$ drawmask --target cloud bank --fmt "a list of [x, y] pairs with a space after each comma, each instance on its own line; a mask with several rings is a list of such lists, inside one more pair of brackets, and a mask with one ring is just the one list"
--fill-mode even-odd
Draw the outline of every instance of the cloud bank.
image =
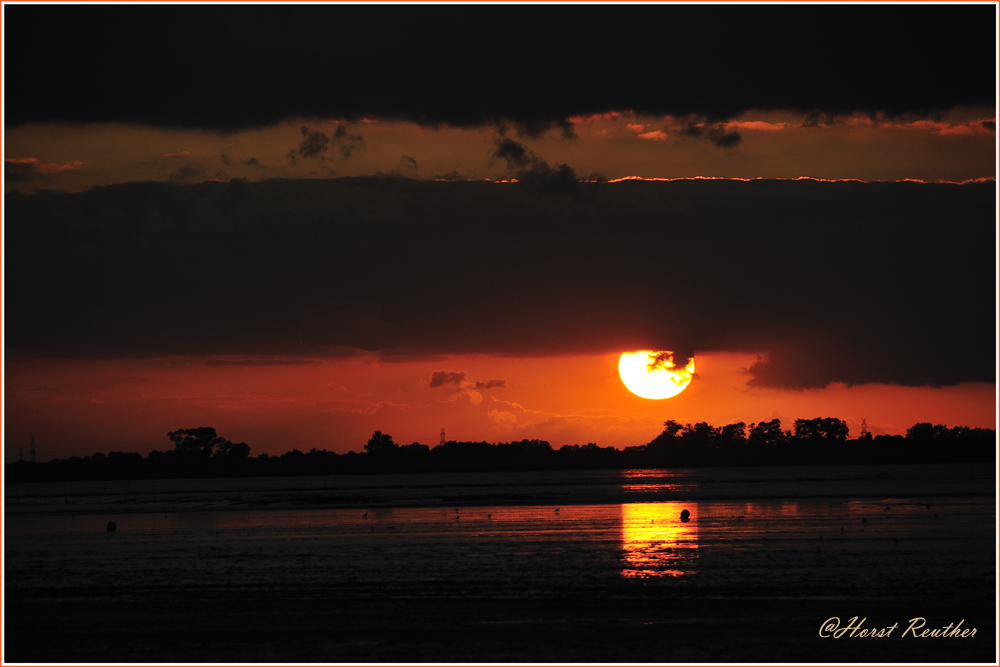
[[[815, 113], [817, 119], [850, 112], [930, 113], [958, 106], [995, 105], [995, 13], [992, 4], [962, 5], [566, 5], [365, 6], [361, 5], [12, 5], [6, 8], [6, 126], [35, 122], [124, 122], [169, 127], [211, 128], [224, 131], [268, 125], [290, 118], [403, 118], [430, 125], [468, 126], [511, 121], [527, 135], [558, 127], [571, 136], [569, 117], [632, 109], [639, 113], [724, 120], [748, 110], [784, 109]], [[718, 132], [711, 138], [724, 147], [738, 142], [738, 132]], [[358, 142], [348, 136], [340, 148], [347, 157]], [[47, 59], [35, 55], [43, 43]], [[50, 68], [53, 61], [73, 66]]]
[[[393, 177], [324, 180], [179, 184], [139, 182], [78, 192], [7, 196], [6, 343], [9, 356], [144, 357], [171, 355], [324, 356], [355, 348], [412, 356], [469, 353], [536, 355], [609, 352], [642, 349], [751, 352], [762, 356], [748, 369], [750, 385], [794, 388], [877, 382], [919, 385], [995, 380], [994, 185], [788, 181], [709, 181], [580, 183], [587, 196], [545, 193], [524, 184], [412, 181]], [[445, 374], [430, 381], [435, 386], [468, 380]]]

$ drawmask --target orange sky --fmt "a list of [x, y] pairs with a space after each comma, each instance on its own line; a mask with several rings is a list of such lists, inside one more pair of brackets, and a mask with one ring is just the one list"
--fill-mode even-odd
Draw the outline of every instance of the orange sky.
[[[446, 126], [431, 128], [404, 121], [372, 120], [350, 124], [327, 118], [302, 118], [261, 128], [230, 132], [158, 128], [117, 124], [29, 124], [5, 131], [5, 160], [30, 178], [7, 179], [6, 188], [29, 192], [42, 188], [77, 191], [98, 185], [135, 181], [169, 181], [194, 184], [210, 179], [320, 178], [383, 174], [415, 178], [501, 179], [509, 177], [506, 162], [493, 156], [500, 129], [490, 126], [463, 129]], [[574, 139], [555, 129], [535, 137], [519, 135], [514, 127], [503, 130], [549, 164], [567, 163], [581, 178], [597, 172], [610, 179], [632, 176], [667, 178], [702, 176], [753, 178], [794, 178], [803, 176], [871, 180], [911, 179], [956, 181], [995, 176], [995, 111], [985, 108], [957, 108], [933, 118], [918, 117], [874, 118], [862, 115], [828, 118], [820, 122], [792, 112], [748, 112], [717, 127], [724, 132], [739, 131], [741, 142], [725, 149], [684, 130], [707, 127], [703, 121], [665, 116], [641, 116], [625, 111], [572, 119]], [[307, 135], [326, 137], [309, 150]], [[346, 137], [334, 137], [343, 124]]]
[[[170, 448], [167, 431], [213, 425], [225, 439], [248, 442], [254, 454], [279, 454], [292, 449], [361, 450], [374, 429], [391, 434], [397, 442], [436, 445], [443, 426], [449, 439], [504, 441], [526, 438], [547, 439], [554, 447], [591, 442], [618, 447], [645, 444], [660, 432], [664, 421], [724, 423], [780, 419], [787, 429], [796, 418], [837, 417], [846, 420], [855, 438], [863, 416], [873, 433], [902, 433], [917, 421], [996, 428], [996, 390], [993, 384], [968, 384], [942, 388], [871, 385], [851, 387], [835, 384], [822, 389], [799, 391], [747, 388], [743, 371], [755, 358], [751, 354], [696, 354], [697, 375], [686, 390], [672, 399], [646, 400], [629, 393], [617, 375], [618, 354], [538, 358], [459, 356], [422, 360], [391, 361], [372, 355], [295, 364], [238, 365], [234, 359], [56, 360], [11, 363], [6, 366], [5, 461], [14, 460], [35, 436], [39, 460], [113, 450], [145, 452]], [[465, 374], [465, 379], [431, 389], [430, 376], [439, 370]], [[486, 383], [503, 379], [503, 386], [484, 387]]]
[[[400, 361], [369, 354], [291, 364], [243, 365], [232, 359], [72, 360], [29, 361], [6, 363], [4, 455], [10, 462], [34, 435], [41, 459], [110, 450], [145, 451], [169, 448], [167, 430], [214, 425], [225, 439], [250, 443], [254, 454], [325, 448], [341, 452], [361, 449], [373, 430], [388, 432], [399, 442], [437, 443], [442, 426], [449, 438], [497, 441], [541, 437], [556, 446], [586, 442], [622, 447], [647, 443], [661, 431], [663, 421], [725, 423], [780, 418], [787, 429], [796, 418], [835, 417], [845, 419], [855, 437], [864, 416], [872, 433], [902, 433], [916, 421], [985, 427], [996, 426], [996, 385], [970, 384], [942, 388], [871, 385], [800, 391], [747, 388], [744, 370], [755, 360], [753, 354], [698, 353], [697, 377], [679, 397], [655, 401], [630, 394], [617, 376], [617, 354], [536, 358], [462, 356]], [[27, 124], [5, 131], [6, 191], [75, 190], [128, 181], [168, 181], [186, 185], [212, 179], [322, 178], [388, 174], [417, 179], [506, 179], [513, 173], [497, 150], [502, 138], [513, 137], [536, 160], [571, 166], [577, 176], [683, 178], [699, 177], [959, 181], [996, 176], [995, 110], [988, 108], [958, 108], [931, 118], [849, 116], [817, 119], [790, 112], [748, 112], [714, 128], [742, 136], [738, 144], [724, 148], [690, 130], [704, 121], [618, 112], [571, 119], [574, 138], [555, 129], [537, 136], [520, 135], [515, 127], [431, 128], [404, 121], [372, 120], [349, 124], [330, 118], [299, 119], [251, 130], [220, 132], [113, 124]], [[429, 388], [429, 377], [436, 371], [465, 372], [465, 383]], [[490, 380], [504, 380], [504, 387], [475, 388]]]

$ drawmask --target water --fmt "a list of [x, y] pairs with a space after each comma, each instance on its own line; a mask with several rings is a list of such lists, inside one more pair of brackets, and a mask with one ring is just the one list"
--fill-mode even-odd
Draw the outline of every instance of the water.
[[[5, 567], [7, 610], [15, 619], [7, 633], [7, 660], [109, 660], [110, 653], [130, 661], [647, 661], [925, 661], [938, 650], [947, 661], [990, 661], [993, 654], [996, 522], [995, 479], [964, 466], [882, 466], [876, 467], [615, 471], [209, 480], [138, 482], [97, 482], [6, 490]], [[979, 628], [978, 641], [920, 650], [905, 641], [866, 647], [820, 640], [817, 631], [824, 618], [860, 614], [887, 625], [921, 615], [941, 625], [961, 619]], [[41, 636], [55, 631], [73, 639], [58, 650]]]
[[993, 472], [966, 465], [925, 466], [901, 465], [897, 466], [806, 466], [739, 468], [611, 470], [480, 473], [166, 480], [137, 480], [57, 483], [10, 484], [5, 488], [6, 516], [28, 513], [121, 513], [207, 510], [393, 506], [567, 504], [631, 503], [676, 500], [777, 499], [891, 497], [933, 498], [942, 496], [993, 495], [995, 483]]

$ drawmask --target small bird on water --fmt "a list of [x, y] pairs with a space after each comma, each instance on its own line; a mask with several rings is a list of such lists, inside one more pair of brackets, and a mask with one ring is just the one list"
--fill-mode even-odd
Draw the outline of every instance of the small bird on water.
[[688, 522], [689, 520], [690, 514], [689, 510], [686, 509], [682, 510], [682, 511], [680, 515], [680, 520], [683, 522]]

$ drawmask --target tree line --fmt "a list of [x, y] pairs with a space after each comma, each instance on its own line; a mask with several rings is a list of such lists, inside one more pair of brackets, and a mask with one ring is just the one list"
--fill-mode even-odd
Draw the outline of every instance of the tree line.
[[741, 422], [716, 427], [702, 421], [693, 425], [668, 420], [661, 433], [649, 443], [620, 450], [591, 443], [553, 448], [549, 442], [537, 439], [495, 443], [462, 441], [448, 441], [433, 447], [419, 443], [399, 444], [388, 434], [376, 430], [360, 452], [339, 453], [314, 448], [305, 453], [295, 448], [277, 457], [264, 453], [252, 458], [247, 443], [234, 443], [219, 436], [214, 428], [202, 427], [168, 432], [173, 449], [142, 454], [116, 451], [39, 463], [22, 461], [6, 464], [7, 481], [74, 481], [108, 479], [138, 479], [433, 472], [465, 472], [766, 465], [812, 465], [964, 462], [993, 464], [997, 455], [995, 430], [917, 423], [903, 435], [870, 435], [850, 440], [846, 422], [835, 418], [796, 419], [792, 429], [783, 430], [779, 418], [748, 425]]

